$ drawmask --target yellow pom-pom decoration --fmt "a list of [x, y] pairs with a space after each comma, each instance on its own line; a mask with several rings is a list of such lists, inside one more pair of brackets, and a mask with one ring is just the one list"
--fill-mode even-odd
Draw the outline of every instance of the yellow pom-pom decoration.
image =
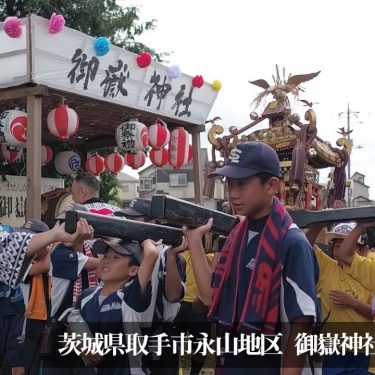
[[214, 80], [211, 85], [212, 89], [216, 91], [219, 91], [221, 89], [222, 85], [221, 81], [217, 80]]

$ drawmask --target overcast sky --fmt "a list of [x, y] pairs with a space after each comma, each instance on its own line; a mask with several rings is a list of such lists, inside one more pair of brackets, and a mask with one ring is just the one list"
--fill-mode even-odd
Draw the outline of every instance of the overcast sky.
[[[286, 73], [300, 74], [321, 71], [319, 77], [302, 85], [306, 90], [299, 98], [319, 103], [314, 105], [318, 121], [318, 135], [334, 144], [339, 136], [336, 132], [338, 128], [347, 125], [346, 111], [349, 103], [352, 111], [359, 112], [357, 116], [351, 115], [351, 126], [354, 145], [364, 147], [360, 149], [354, 149], [351, 158], [351, 170], [365, 174], [367, 184], [374, 188], [370, 189], [370, 197], [375, 199], [375, 142], [374, 138], [375, 114], [374, 102], [375, 64], [374, 50], [375, 22], [370, 0], [351, 1], [325, 0], [306, 1], [302, 0], [263, 0], [255, 1], [233, 0], [229, 1], [199, 0], [180, 1], [172, 0], [137, 0], [129, 2], [124, 0], [123, 5], [138, 5], [142, 20], [157, 19], [157, 29], [144, 34], [141, 40], [159, 52], [170, 51], [169, 64], [178, 64], [184, 73], [192, 75], [201, 74], [208, 83], [217, 78], [222, 82], [222, 87], [209, 117], [220, 116], [224, 127], [235, 126], [240, 127], [249, 123], [250, 104], [261, 89], [249, 84], [248, 80], [263, 78], [272, 84], [272, 76], [275, 72], [275, 64], [286, 68]], [[294, 111], [303, 115], [305, 108], [298, 105]], [[202, 134], [202, 145], [208, 146], [206, 134]], [[345, 112], [343, 116], [339, 117], [339, 112]], [[323, 172], [323, 182], [327, 173]]]

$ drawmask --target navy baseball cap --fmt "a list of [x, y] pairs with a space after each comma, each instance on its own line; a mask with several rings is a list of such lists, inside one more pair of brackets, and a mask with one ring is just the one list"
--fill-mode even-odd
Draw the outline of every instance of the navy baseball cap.
[[126, 208], [120, 211], [116, 211], [112, 214], [115, 216], [138, 217], [144, 216], [151, 217], [151, 201], [150, 199], [140, 198], [135, 198], [130, 202], [129, 207]]
[[40, 220], [36, 219], [33, 219], [29, 220], [22, 226], [18, 229], [15, 231], [19, 232], [36, 233], [40, 233], [48, 231], [49, 229], [48, 225], [44, 222]]
[[262, 142], [248, 142], [239, 144], [231, 150], [228, 158], [228, 162], [224, 167], [216, 169], [216, 171], [211, 173], [208, 177], [221, 176], [234, 179], [244, 179], [263, 172], [268, 173], [273, 176], [280, 178], [280, 164], [278, 156], [274, 149]]
[[127, 241], [120, 239], [115, 239], [105, 240], [102, 239], [95, 241], [94, 245], [93, 245], [95, 252], [99, 254], [103, 254], [107, 252], [110, 248], [122, 255], [132, 256], [137, 260], [139, 264], [142, 262], [143, 256], [143, 251], [140, 245], [137, 241]]

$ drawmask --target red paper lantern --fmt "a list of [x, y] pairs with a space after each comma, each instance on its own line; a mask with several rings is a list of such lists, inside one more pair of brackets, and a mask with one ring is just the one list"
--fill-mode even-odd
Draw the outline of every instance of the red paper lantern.
[[125, 162], [125, 164], [129, 166], [133, 169], [137, 169], [141, 167], [145, 164], [146, 158], [145, 152], [139, 151], [135, 153], [127, 153], [124, 158]]
[[171, 137], [169, 145], [169, 156], [170, 164], [176, 169], [178, 169], [185, 165], [188, 161], [189, 149], [189, 138], [188, 134], [183, 127], [175, 128], [171, 133]]
[[125, 162], [124, 158], [121, 154], [117, 152], [113, 152], [105, 157], [105, 167], [109, 172], [113, 173], [117, 173], [121, 171], [124, 167], [125, 166]]
[[191, 163], [193, 159], [193, 149], [192, 145], [189, 145], [188, 156], [188, 163]]
[[21, 158], [22, 154], [22, 149], [18, 149], [18, 148], [3, 144], [1, 144], [0, 152], [0, 156], [7, 161], [11, 163], [18, 161]]
[[104, 172], [105, 168], [104, 164], [105, 162], [104, 158], [98, 155], [93, 155], [86, 160], [85, 165], [86, 171], [95, 175], [99, 175]]
[[27, 115], [25, 112], [18, 109], [14, 109], [3, 112], [0, 117], [0, 134], [3, 133], [4, 138], [3, 142], [10, 146], [19, 147], [26, 147], [26, 139], [27, 119]]
[[141, 151], [147, 146], [148, 142], [148, 130], [146, 126], [142, 123], [136, 120], [130, 120], [122, 124], [117, 127], [115, 136], [117, 145], [121, 149], [132, 152]]
[[168, 164], [169, 160], [169, 153], [167, 149], [163, 148], [159, 149], [152, 149], [150, 152], [150, 159], [152, 162], [154, 164], [159, 167], [162, 167]]
[[48, 164], [52, 159], [53, 157], [53, 153], [52, 149], [48, 146], [46, 146], [42, 145], [41, 152], [41, 165], [44, 166]]
[[148, 131], [149, 135], [149, 145], [154, 148], [156, 149], [160, 149], [167, 145], [170, 139], [170, 133], [165, 122], [159, 119], [154, 123], [154, 124], [150, 126]]
[[66, 105], [62, 104], [54, 109], [50, 111], [47, 117], [47, 123], [49, 131], [55, 136], [63, 140], [65, 140], [76, 133], [79, 127], [79, 119], [77, 113]]

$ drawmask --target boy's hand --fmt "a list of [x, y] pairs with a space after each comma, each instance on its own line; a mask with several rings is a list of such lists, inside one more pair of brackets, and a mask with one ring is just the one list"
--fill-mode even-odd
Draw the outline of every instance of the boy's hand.
[[210, 231], [212, 227], [213, 223], [213, 218], [210, 218], [206, 224], [194, 229], [188, 229], [185, 225], [183, 228], [183, 232], [189, 242], [189, 240], [198, 239], [202, 239], [204, 235]]
[[80, 218], [77, 223], [76, 232], [72, 234], [65, 232], [65, 224], [55, 227], [51, 230], [54, 240], [53, 242], [61, 242], [65, 244], [69, 244], [71, 248], [72, 247], [81, 246], [85, 240], [93, 239], [94, 235], [94, 230], [92, 226], [88, 224], [87, 219]]
[[168, 251], [169, 254], [172, 254], [176, 256], [181, 253], [185, 251], [187, 248], [187, 239], [184, 235], [182, 238], [182, 241], [180, 245], [176, 247], [171, 247]]
[[150, 239], [147, 239], [143, 241], [141, 245], [143, 249], [144, 253], [145, 256], [150, 255], [158, 255], [159, 253], [159, 245], [163, 244], [162, 243], [162, 240], [156, 241], [154, 241]]
[[336, 304], [348, 306], [351, 306], [352, 300], [353, 302], [354, 297], [348, 293], [341, 291], [337, 290], [333, 290], [329, 292], [329, 297], [332, 302]]

